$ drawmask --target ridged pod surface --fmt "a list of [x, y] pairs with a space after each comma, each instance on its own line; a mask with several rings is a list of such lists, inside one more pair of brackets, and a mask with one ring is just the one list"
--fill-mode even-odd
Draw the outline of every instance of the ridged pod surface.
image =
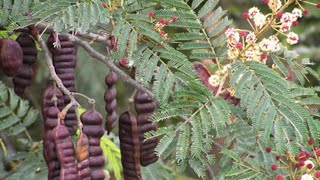
[[158, 157], [154, 151], [158, 143], [158, 138], [154, 138], [146, 140], [145, 141], [144, 134], [147, 132], [157, 129], [156, 125], [151, 122], [148, 120], [149, 118], [155, 110], [156, 109], [156, 105], [155, 103], [146, 93], [142, 92], [137, 92], [134, 98], [134, 100], [135, 108], [138, 114], [137, 121], [139, 131], [140, 153], [140, 164], [143, 166], [147, 166], [157, 161]]
[[108, 87], [104, 95], [105, 105], [105, 109], [107, 113], [106, 120], [105, 128], [108, 134], [110, 133], [115, 126], [116, 125], [117, 115], [116, 111], [117, 102], [117, 98], [116, 100], [117, 93], [116, 89], [115, 84], [118, 79], [118, 78], [117, 74], [112, 71], [110, 71], [110, 73], [106, 76], [105, 81], [105, 82]]
[[37, 50], [35, 42], [31, 36], [27, 33], [21, 33], [16, 40], [22, 49], [23, 53], [23, 65], [21, 69], [17, 75], [13, 77], [14, 90], [17, 95], [22, 96], [26, 87], [30, 85], [34, 76], [33, 65], [34, 67], [37, 56]]
[[44, 125], [43, 146], [43, 153], [48, 169], [48, 180], [58, 180], [60, 177], [60, 170], [61, 168], [60, 163], [58, 159], [56, 148], [56, 146], [54, 142], [54, 137], [53, 130], [58, 124], [57, 118], [60, 111], [57, 107], [51, 106], [53, 107], [50, 107], [46, 108], [45, 112], [44, 121]]
[[140, 151], [139, 132], [137, 124], [137, 121], [134, 115], [127, 111], [127, 112], [122, 113], [119, 118], [119, 137], [120, 141], [121, 159], [122, 164], [123, 168], [124, 179], [127, 180], [141, 180], [142, 178], [140, 164]]
[[15, 41], [11, 39], [0, 39], [0, 66], [5, 75], [12, 77], [17, 74], [22, 66], [23, 60], [23, 54], [22, 49], [19, 44]]
[[[63, 85], [70, 91], [72, 92], [76, 92], [77, 90], [75, 80], [75, 70], [77, 62], [77, 46], [68, 40], [68, 38], [62, 36], [58, 36], [58, 39], [60, 43], [61, 48], [54, 48], [53, 45], [56, 41], [55, 40], [56, 36], [53, 34], [51, 34], [48, 39], [47, 44], [49, 49], [52, 54], [53, 65], [58, 76], [62, 81]], [[65, 124], [69, 129], [70, 135], [76, 134], [75, 133], [77, 129], [77, 118], [76, 114], [75, 107], [71, 107], [67, 113], [65, 119], [64, 118]], [[69, 96], [65, 95], [64, 96], [64, 103], [67, 104], [71, 101], [70, 100]]]
[[55, 127], [53, 131], [54, 137], [54, 141], [56, 148], [59, 161], [61, 166], [60, 175], [60, 180], [77, 180], [78, 178], [78, 173], [76, 164], [74, 147], [72, 141], [72, 140], [67, 127], [61, 124], [56, 127]]
[[58, 106], [56, 107], [61, 111], [64, 107], [65, 106], [64, 102], [63, 95], [62, 91], [58, 88], [54, 86], [48, 86], [44, 91], [42, 97], [42, 113], [44, 117], [45, 115], [46, 109], [54, 106]]
[[103, 152], [100, 146], [100, 138], [103, 136], [104, 132], [102, 125], [103, 118], [101, 114], [94, 110], [86, 110], [80, 117], [81, 123], [82, 121], [83, 127], [82, 132], [88, 137], [89, 141], [89, 165], [91, 173], [91, 179], [94, 180], [104, 180], [105, 176], [103, 168], [104, 166], [105, 161], [104, 159]]
[[81, 180], [90, 180], [91, 178], [91, 173], [89, 159], [89, 140], [86, 134], [85, 134], [81, 132], [81, 133], [77, 141], [76, 152], [76, 158], [78, 162], [77, 167], [78, 175], [78, 179]]

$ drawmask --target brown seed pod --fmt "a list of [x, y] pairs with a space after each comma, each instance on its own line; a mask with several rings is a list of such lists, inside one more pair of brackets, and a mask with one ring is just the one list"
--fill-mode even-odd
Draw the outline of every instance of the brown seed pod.
[[34, 73], [32, 67], [27, 65], [23, 65], [20, 70], [18, 74], [17, 75], [13, 77], [12, 81], [14, 85], [14, 90], [17, 95], [22, 96], [24, 92], [25, 88], [31, 85], [31, 83]]
[[60, 163], [58, 159], [56, 148], [54, 141], [54, 137], [53, 130], [58, 124], [57, 118], [60, 111], [57, 107], [47, 107], [46, 110], [44, 118], [44, 125], [43, 146], [43, 153], [46, 163], [48, 167], [48, 180], [57, 179], [60, 177]]
[[[75, 80], [75, 70], [77, 62], [77, 46], [73, 43], [69, 41], [67, 37], [62, 36], [58, 36], [58, 40], [60, 44], [60, 48], [54, 48], [53, 45], [55, 43], [56, 35], [51, 34], [48, 39], [47, 44], [49, 49], [52, 54], [53, 65], [58, 76], [62, 81], [63, 85], [71, 92], [76, 92], [77, 90]], [[71, 136], [76, 133], [77, 127], [77, 118], [76, 114], [75, 107], [71, 107], [68, 112], [64, 120], [65, 124], [68, 128]], [[64, 95], [64, 103], [69, 105], [70, 100], [69, 96]]]
[[23, 64], [31, 65], [34, 64], [37, 56], [37, 51], [36, 44], [34, 40], [29, 34], [25, 33], [21, 33], [17, 38], [16, 40], [21, 47], [23, 52]]
[[89, 159], [89, 140], [85, 133], [82, 133], [82, 131], [77, 141], [76, 152], [76, 158], [78, 162], [77, 167], [78, 175], [78, 179], [81, 180], [90, 180], [91, 178], [91, 173]]
[[60, 178], [60, 179], [67, 180], [77, 180], [78, 178], [78, 173], [77, 168], [75, 162], [76, 162], [75, 158], [75, 154], [73, 145], [72, 140], [67, 127], [63, 125], [59, 125], [53, 130], [54, 138], [54, 143], [55, 143], [59, 161], [61, 165]]
[[42, 97], [42, 113], [44, 117], [47, 108], [57, 106], [60, 111], [64, 108], [64, 101], [62, 91], [58, 88], [54, 86], [48, 86], [44, 91]]
[[127, 112], [122, 113], [119, 118], [119, 136], [120, 142], [121, 156], [121, 160], [123, 168], [124, 179], [133, 179], [138, 180], [142, 179], [141, 171], [140, 166], [140, 151], [139, 132], [137, 124], [137, 121], [134, 115], [127, 111]]
[[0, 66], [2, 69], [5, 75], [11, 77], [17, 74], [19, 71], [22, 65], [23, 59], [23, 53], [21, 48], [19, 44], [15, 41], [11, 39], [0, 39]]
[[102, 120], [103, 118], [101, 114], [94, 110], [89, 110], [85, 112], [80, 116], [81, 123], [82, 121], [83, 127], [82, 132], [87, 135], [87, 136], [89, 140], [89, 165], [91, 173], [91, 179], [94, 180], [102, 180], [106, 177], [105, 176], [103, 169], [105, 161], [103, 156], [101, 147], [100, 146], [100, 139], [104, 133], [104, 131], [102, 127]]
[[89, 161], [90, 160], [86, 159], [80, 162], [78, 162], [77, 166], [78, 176], [78, 180], [91, 180], [91, 171]]
[[116, 100], [117, 93], [116, 89], [115, 84], [118, 79], [118, 78], [117, 74], [112, 71], [110, 71], [110, 73], [106, 76], [105, 81], [105, 82], [108, 87], [104, 95], [105, 105], [105, 109], [107, 112], [105, 128], [107, 132], [107, 134], [111, 134], [110, 133], [115, 126], [116, 124], [117, 114], [115, 110], [116, 110], [117, 104], [117, 98]]
[[141, 153], [140, 164], [143, 166], [147, 166], [157, 161], [159, 159], [158, 158], [154, 151], [158, 143], [158, 138], [156, 138], [145, 140], [144, 135], [147, 132], [157, 129], [156, 125], [149, 121], [148, 119], [152, 114], [155, 111], [156, 105], [152, 100], [147, 94], [142, 92], [138, 92], [135, 96], [134, 98], [135, 108], [138, 113], [137, 124], [138, 122], [139, 133], [140, 153]]

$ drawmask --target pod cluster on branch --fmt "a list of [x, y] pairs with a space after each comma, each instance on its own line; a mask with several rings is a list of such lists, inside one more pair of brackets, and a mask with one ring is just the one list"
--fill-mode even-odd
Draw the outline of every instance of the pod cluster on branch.
[[[103, 168], [105, 162], [102, 150], [100, 146], [100, 139], [104, 133], [102, 125], [102, 116], [97, 112], [93, 110], [89, 110], [83, 113], [80, 118], [83, 125], [82, 131], [81, 131], [76, 143], [76, 147], [75, 149], [68, 129], [64, 124], [64, 121], [58, 119], [60, 111], [57, 105], [57, 98], [50, 98], [49, 96], [52, 91], [46, 90], [44, 94], [43, 103], [46, 107], [43, 106], [44, 115], [44, 128], [43, 143], [44, 149], [43, 153], [48, 167], [48, 180], [60, 179], [63, 180], [104, 180], [105, 176]], [[54, 105], [50, 107], [48, 99], [55, 99]]]
[[125, 180], [137, 180], [142, 179], [141, 170], [141, 166], [147, 166], [157, 161], [158, 157], [155, 153], [155, 148], [159, 142], [158, 138], [154, 138], [146, 140], [144, 136], [146, 132], [152, 131], [157, 129], [156, 125], [152, 124], [148, 119], [156, 109], [156, 104], [147, 94], [142, 92], [138, 92], [134, 97], [134, 103], [136, 111], [138, 114], [137, 118], [133, 113], [127, 111], [121, 114], [119, 118], [119, 132], [121, 155], [121, 159], [123, 167], [123, 171]]
[[[58, 36], [52, 33], [49, 37], [47, 43], [49, 49], [52, 54], [52, 59], [54, 67], [55, 67], [55, 71], [65, 87], [71, 92], [75, 92], [77, 91], [75, 79], [75, 70], [77, 62], [77, 46], [73, 43], [68, 40], [68, 38], [62, 36]], [[65, 118], [65, 124], [68, 128], [71, 135], [75, 134], [77, 127], [77, 119], [75, 107], [71, 107], [68, 111]], [[64, 104], [70, 104], [70, 99], [68, 95], [64, 95]], [[55, 49], [54, 45], [55, 43], [59, 43], [60, 47]]]

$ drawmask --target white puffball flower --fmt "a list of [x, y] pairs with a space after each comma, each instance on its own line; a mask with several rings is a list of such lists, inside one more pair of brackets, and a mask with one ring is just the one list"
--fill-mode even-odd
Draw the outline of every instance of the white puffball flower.
[[297, 18], [301, 18], [303, 15], [302, 11], [298, 8], [294, 8], [292, 12], [292, 14], [294, 14]]
[[282, 4], [281, 0], [269, 0], [268, 5], [271, 10], [276, 11], [280, 9], [282, 5]]
[[294, 14], [287, 12], [283, 14], [280, 20], [281, 23], [285, 23], [292, 24], [292, 22], [297, 20], [297, 18]]
[[260, 49], [263, 51], [269, 51], [271, 42], [269, 39], [264, 38], [259, 44]]
[[260, 14], [260, 11], [257, 7], [253, 7], [249, 9], [248, 14], [250, 19], [253, 19], [259, 12]]
[[266, 23], [266, 19], [265, 15], [264, 15], [261, 13], [257, 13], [254, 17], [254, 22], [257, 27], [262, 28], [264, 24], [265, 26]]
[[301, 176], [301, 180], [314, 180], [313, 176], [312, 176], [308, 174], [305, 174]]
[[246, 41], [247, 43], [256, 41], [256, 37], [254, 33], [255, 32], [250, 32], [246, 37]]
[[238, 58], [240, 52], [239, 49], [235, 48], [229, 48], [228, 51], [228, 57], [232, 60], [233, 60], [237, 58]]
[[292, 32], [291, 32], [287, 34], [287, 38], [286, 41], [291, 45], [298, 43], [299, 39], [298, 35], [296, 33]]
[[209, 84], [215, 87], [215, 86], [219, 86], [220, 80], [220, 76], [215, 74], [214, 74], [210, 76], [208, 80]]

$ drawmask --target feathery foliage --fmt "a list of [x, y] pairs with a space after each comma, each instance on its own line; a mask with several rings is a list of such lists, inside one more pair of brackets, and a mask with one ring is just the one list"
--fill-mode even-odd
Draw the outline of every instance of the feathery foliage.
[[4, 131], [8, 133], [7, 134], [11, 136], [16, 135], [24, 131], [26, 131], [26, 128], [36, 121], [38, 116], [38, 111], [29, 106], [29, 102], [25, 100], [22, 100], [19, 96], [15, 95], [14, 91], [10, 88], [6, 87], [0, 80], [0, 131]]
[[44, 22], [53, 25], [55, 31], [59, 33], [60, 32], [64, 32], [70, 30], [75, 30], [83, 32], [87, 31], [92, 26], [99, 24], [109, 24], [109, 12], [101, 6], [101, 2], [98, 0], [85, 1], [71, 0], [65, 0], [31, 1], [33, 0], [28, 1], [14, 0], [13, 2], [4, 0], [1, 9], [5, 9], [1, 17], [2, 22], [0, 24], [8, 26], [7, 29], [11, 30], [23, 27], [33, 23], [40, 23]]
[[11, 180], [22, 179], [26, 179], [26, 177], [30, 179], [47, 179], [47, 170], [44, 159], [43, 158], [43, 153], [42, 146], [39, 145], [35, 151], [31, 153], [17, 153], [17, 154], [13, 156], [8, 158], [8, 160], [17, 160], [21, 161], [21, 162], [16, 169], [14, 173], [10, 174], [6, 179]]

